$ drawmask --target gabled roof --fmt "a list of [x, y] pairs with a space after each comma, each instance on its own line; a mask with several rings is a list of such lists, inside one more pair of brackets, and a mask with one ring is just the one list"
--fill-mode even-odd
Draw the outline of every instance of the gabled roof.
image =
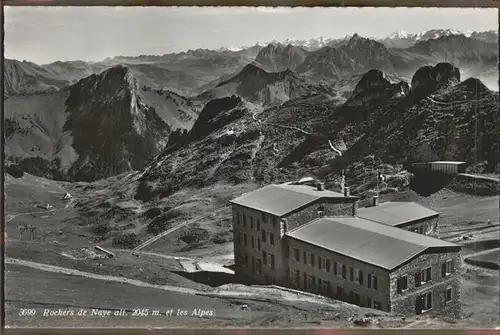
[[348, 198], [357, 199], [357, 197], [350, 196], [346, 197], [342, 194], [337, 192], [326, 190], [320, 191], [313, 187], [305, 185], [281, 184], [272, 184], [245, 194], [230, 201], [231, 203], [251, 208], [263, 212], [278, 216], [283, 216], [301, 207], [323, 198]]
[[390, 271], [429, 248], [449, 248], [460, 249], [460, 245], [448, 242], [427, 236], [356, 217], [346, 217], [344, 218], [320, 218], [287, 233], [287, 236], [322, 248]]
[[359, 208], [357, 212], [358, 217], [392, 226], [400, 226], [415, 221], [430, 218], [437, 217], [440, 213], [414, 202], [385, 202], [373, 207]]

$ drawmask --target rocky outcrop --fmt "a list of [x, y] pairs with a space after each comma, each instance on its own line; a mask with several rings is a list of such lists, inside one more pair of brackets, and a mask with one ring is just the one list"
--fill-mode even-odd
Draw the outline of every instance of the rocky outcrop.
[[78, 155], [77, 159], [69, 170], [69, 174], [72, 179], [83, 180], [95, 180], [124, 172], [129, 170], [142, 168], [149, 158], [158, 153], [166, 143], [171, 128], [161, 119], [153, 108], [144, 104], [139, 94], [139, 89], [137, 83], [127, 68], [122, 66], [117, 66], [97, 75], [93, 75], [84, 79], [72, 86], [66, 104], [67, 119], [63, 129], [73, 136], [73, 147]]
[[352, 95], [348, 100], [345, 105], [350, 107], [363, 106], [385, 100], [394, 97], [399, 97], [406, 96], [409, 91], [409, 84], [403, 81], [396, 83], [391, 82], [381, 70], [370, 70], [361, 78], [354, 90]]
[[241, 97], [234, 96], [212, 100], [204, 107], [189, 134], [189, 138], [193, 140], [202, 138], [222, 127], [241, 117], [241, 113], [239, 111], [229, 112], [236, 108], [242, 101]]
[[448, 63], [439, 63], [433, 67], [431, 66], [424, 66], [417, 70], [411, 81], [411, 94], [418, 96], [422, 96], [433, 92], [439, 89], [458, 83], [460, 80], [460, 70], [452, 64]]

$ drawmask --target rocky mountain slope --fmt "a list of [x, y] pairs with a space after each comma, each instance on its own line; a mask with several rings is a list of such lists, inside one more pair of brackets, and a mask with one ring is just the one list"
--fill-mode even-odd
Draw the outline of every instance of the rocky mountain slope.
[[29, 94], [37, 92], [53, 92], [68, 85], [68, 80], [60, 77], [33, 63], [24, 61], [22, 62], [16, 60], [4, 59], [4, 93], [6, 98], [16, 94]]
[[236, 94], [241, 97], [250, 102], [259, 103], [263, 105], [272, 105], [280, 104], [286, 101], [320, 91], [325, 91], [326, 89], [318, 84], [290, 70], [286, 70], [281, 72], [268, 72], [254, 64], [248, 64], [237, 75], [230, 79], [220, 83], [214, 88], [203, 93], [202, 97], [207, 100], [229, 96]]
[[147, 161], [164, 147], [172, 130], [177, 128], [190, 129], [197, 116], [190, 101], [172, 92], [158, 90], [154, 91], [141, 87], [130, 69], [118, 65], [97, 75], [92, 75], [68, 87], [52, 93], [12, 96], [5, 101], [6, 161], [15, 162], [24, 170], [37, 174], [59, 179], [94, 180], [110, 176], [134, 169], [141, 169]]
[[279, 44], [270, 44], [263, 48], [255, 58], [255, 62], [260, 65], [266, 70], [272, 72], [280, 72], [289, 69], [293, 70], [304, 61], [307, 55], [307, 51], [299, 47], [295, 47], [290, 44], [286, 46]]

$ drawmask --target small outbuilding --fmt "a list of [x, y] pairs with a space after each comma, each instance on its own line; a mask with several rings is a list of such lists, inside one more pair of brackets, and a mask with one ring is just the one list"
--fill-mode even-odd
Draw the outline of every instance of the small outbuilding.
[[448, 174], [454, 174], [465, 173], [466, 166], [466, 162], [456, 161], [436, 161], [430, 163], [430, 167], [431, 171], [440, 172]]

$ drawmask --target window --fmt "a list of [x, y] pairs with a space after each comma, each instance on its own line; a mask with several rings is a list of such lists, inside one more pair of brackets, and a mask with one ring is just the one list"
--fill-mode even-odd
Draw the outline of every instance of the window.
[[303, 260], [304, 264], [307, 264], [307, 254], [304, 250], [303, 255]]
[[273, 254], [268, 254], [267, 257], [267, 261], [268, 261], [267, 263], [272, 267], [270, 268], [274, 270], [276, 265], [274, 262], [275, 262], [275, 259]]
[[270, 243], [271, 245], [275, 245], [274, 234], [272, 233], [268, 234], [270, 235], [269, 237]]
[[325, 209], [324, 206], [319, 206], [317, 209], [317, 216], [319, 217], [323, 217], [325, 213]]
[[400, 293], [401, 293], [407, 290], [408, 288], [408, 279], [406, 275], [397, 279], [397, 292]]
[[243, 221], [242, 222], [243, 226], [246, 226], [246, 217], [243, 213], [242, 216]]
[[260, 225], [260, 219], [257, 218], [257, 224], [256, 222], [257, 228], [257, 229], [259, 232], [261, 228]]
[[431, 309], [432, 309], [432, 292], [428, 292], [420, 296], [421, 300], [422, 311], [427, 311]]
[[250, 218], [250, 228], [253, 229], [254, 229], [254, 220], [253, 216], [251, 217]]
[[338, 269], [339, 263], [335, 262], [333, 262], [333, 269], [334, 275], [337, 275], [339, 273]]
[[370, 274], [368, 274], [367, 285], [368, 283], [368, 288], [371, 288], [372, 286], [372, 280], [373, 282], [372, 277], [372, 275]]
[[331, 283], [327, 281], [323, 281], [322, 284], [322, 293], [326, 295], [330, 295], [331, 293], [330, 284]]
[[247, 245], [247, 236], [245, 232], [239, 232], [239, 242], [245, 244], [243, 245]]
[[255, 238], [253, 235], [251, 238], [251, 242], [252, 248], [255, 248], [256, 247]]
[[373, 308], [375, 309], [382, 310], [382, 303], [379, 301], [373, 301]]
[[259, 238], [258, 237], [257, 242], [258, 249], [260, 252], [261, 248], [261, 239]]
[[432, 280], [431, 271], [431, 267], [429, 267], [421, 271], [421, 283], [426, 283]]
[[341, 267], [342, 278], [346, 279], [347, 274], [347, 270], [346, 265], [342, 264]]
[[304, 274], [305, 283], [306, 287], [304, 288], [308, 289], [312, 288], [312, 276], [309, 275], [305, 273]]
[[372, 302], [370, 297], [367, 297], [366, 300], [366, 307], [371, 308], [372, 306]]
[[354, 268], [350, 267], [350, 281], [354, 281]]
[[359, 294], [355, 292], [352, 292], [351, 299], [351, 300], [353, 304], [360, 305], [361, 303], [361, 298]]
[[262, 221], [263, 223], [267, 223], [267, 214], [266, 213], [262, 213]]
[[447, 303], [452, 301], [452, 288], [450, 287], [445, 290], [445, 302]]
[[272, 219], [272, 224], [275, 228], [277, 224], [277, 218], [273, 216]]
[[262, 233], [262, 237], [261, 235], [262, 239], [262, 242], [266, 242], [266, 232], [263, 228]]
[[310, 256], [310, 264], [313, 268], [315, 265], [315, 255], [311, 253]]
[[442, 264], [442, 276], [444, 277], [448, 276], [454, 272], [454, 264], [452, 260], [447, 260], [446, 262]]
[[341, 286], [337, 286], [337, 297], [342, 300], [342, 298], [343, 300], [345, 296], [345, 292], [344, 290]]
[[322, 266], [323, 270], [327, 271], [325, 272], [330, 272], [330, 260], [326, 258], [322, 258]]
[[236, 220], [238, 225], [239, 225], [241, 224], [240, 213], [238, 212], [236, 212]]
[[261, 260], [257, 259], [256, 259], [255, 263], [256, 263], [255, 273], [258, 274], [260, 274], [262, 271], [262, 265]]
[[320, 256], [318, 256], [318, 267], [321, 271], [323, 265], [322, 261], [322, 257]]
[[363, 272], [360, 270], [355, 268], [354, 271], [354, 281], [362, 285], [363, 285]]
[[378, 280], [377, 276], [372, 276], [373, 281], [372, 285], [374, 290], [378, 290]]
[[299, 270], [295, 270], [295, 283], [298, 287], [300, 284], [300, 272]]
[[285, 248], [285, 257], [286, 259], [290, 258], [290, 248], [291, 247], [287, 246]]
[[266, 251], [262, 251], [262, 258], [264, 265], [267, 265], [267, 253]]
[[241, 267], [248, 267], [248, 257], [246, 253], [240, 253]]
[[295, 261], [298, 261], [296, 262], [300, 261], [300, 252], [298, 248], [294, 248], [294, 257]]

